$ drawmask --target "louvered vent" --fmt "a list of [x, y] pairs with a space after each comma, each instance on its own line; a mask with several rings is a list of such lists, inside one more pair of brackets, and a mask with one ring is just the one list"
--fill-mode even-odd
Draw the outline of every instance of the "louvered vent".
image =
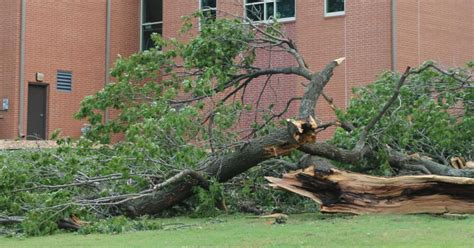
[[57, 71], [57, 88], [58, 90], [67, 91], [71, 91], [72, 89], [72, 72], [68, 71]]

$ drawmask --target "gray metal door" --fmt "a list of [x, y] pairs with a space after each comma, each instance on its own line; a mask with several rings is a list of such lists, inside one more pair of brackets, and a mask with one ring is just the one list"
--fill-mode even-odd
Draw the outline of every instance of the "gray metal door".
[[46, 139], [46, 119], [47, 89], [45, 85], [36, 85], [30, 84], [28, 88], [28, 107], [27, 130], [27, 139], [33, 140], [42, 139]]

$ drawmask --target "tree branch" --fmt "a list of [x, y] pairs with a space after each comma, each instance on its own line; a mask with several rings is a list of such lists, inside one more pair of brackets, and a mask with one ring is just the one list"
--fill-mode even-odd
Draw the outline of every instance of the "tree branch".
[[317, 101], [323, 90], [323, 89], [329, 81], [333, 74], [333, 70], [345, 60], [345, 58], [340, 58], [333, 61], [329, 64], [321, 71], [311, 76], [309, 85], [307, 86], [300, 106], [299, 115], [299, 119], [304, 119], [310, 116], [315, 116], [315, 108]]
[[360, 137], [355, 147], [355, 150], [362, 150], [362, 149], [365, 145], [367, 138], [368, 133], [385, 114], [388, 110], [391, 107], [398, 97], [400, 93], [400, 89], [403, 85], [405, 82], [407, 78], [412, 72], [410, 72], [411, 67], [407, 67], [405, 71], [401, 77], [400, 78], [394, 90], [394, 92], [392, 96], [386, 103], [378, 114], [373, 118], [371, 120], [364, 128], [361, 133]]

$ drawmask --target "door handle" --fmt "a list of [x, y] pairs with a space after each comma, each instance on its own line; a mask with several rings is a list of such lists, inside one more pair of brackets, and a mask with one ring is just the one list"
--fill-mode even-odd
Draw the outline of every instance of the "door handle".
[[43, 118], [44, 116], [44, 114], [40, 114], [40, 117]]

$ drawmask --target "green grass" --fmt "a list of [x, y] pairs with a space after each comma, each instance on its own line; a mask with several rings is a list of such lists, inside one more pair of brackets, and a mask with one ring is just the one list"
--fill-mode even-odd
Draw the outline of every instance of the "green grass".
[[226, 216], [210, 219], [175, 218], [160, 220], [164, 225], [162, 230], [127, 233], [114, 235], [96, 234], [90, 235], [66, 234], [58, 234], [52, 236], [22, 239], [14, 238], [0, 238], [0, 247], [369, 247], [474, 247], [474, 215], [464, 219], [450, 219], [428, 215], [390, 216], [354, 216], [339, 217], [315, 214], [290, 215], [286, 224], [271, 225], [268, 220], [252, 218], [245, 216]]

